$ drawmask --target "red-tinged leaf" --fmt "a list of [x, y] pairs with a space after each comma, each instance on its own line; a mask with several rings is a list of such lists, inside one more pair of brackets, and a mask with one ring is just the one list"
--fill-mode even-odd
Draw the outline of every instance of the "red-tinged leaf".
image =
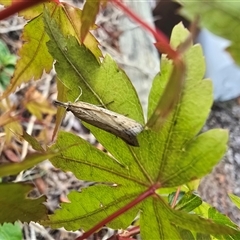
[[0, 168], [0, 177], [11, 175], [15, 175], [22, 171], [30, 168], [45, 160], [49, 159], [57, 155], [56, 153], [52, 153], [46, 152], [45, 153], [41, 152], [42, 153], [35, 153], [27, 156], [22, 162], [18, 163], [10, 163], [2, 164]]
[[[16, 1], [18, 0], [14, 1], [13, 0], [12, 4], [7, 7], [1, 11], [0, 12], [0, 20], [2, 20], [9, 17], [14, 14], [31, 7], [40, 3], [43, 2], [48, 1], [46, 0], [25, 1]], [[7, 4], [9, 3], [8, 1]]]
[[[66, 3], [62, 3], [56, 10], [54, 13], [54, 18], [55, 16], [58, 20], [59, 25], [61, 30], [64, 34], [65, 35], [72, 35], [76, 37], [79, 43], [81, 43], [81, 39], [82, 39], [81, 35], [82, 21], [82, 10], [81, 10], [70, 5]], [[102, 56], [102, 54], [98, 46], [98, 42], [94, 36], [93, 36], [89, 31], [85, 37], [84, 44], [93, 54], [94, 54], [97, 59]], [[92, 26], [91, 29], [95, 29], [95, 26]]]
[[43, 75], [43, 71], [48, 72], [52, 69], [53, 59], [49, 53], [47, 48], [46, 43], [49, 39], [48, 35], [45, 32], [43, 23], [41, 15], [28, 22], [28, 23], [24, 28], [22, 38], [25, 43], [19, 52], [20, 58], [17, 62], [15, 72], [13, 77], [9, 86], [6, 90], [1, 97], [1, 99], [6, 97], [10, 94], [15, 91], [15, 89], [23, 83], [29, 81], [33, 79], [37, 80]]
[[[57, 134], [60, 127], [63, 119], [66, 113], [66, 109], [62, 108], [58, 108], [56, 118], [55, 127], [53, 133], [52, 140], [55, 139], [56, 134]], [[58, 97], [59, 100], [64, 102], [67, 101], [67, 90], [66, 88], [61, 81], [57, 81]]]
[[164, 122], [167, 118], [168, 116], [174, 108], [180, 97], [183, 86], [184, 79], [185, 77], [186, 68], [184, 63], [182, 59], [180, 58], [179, 58], [174, 60], [173, 65], [173, 70], [163, 94], [160, 99], [154, 112], [148, 121], [146, 125], [147, 127], [152, 129], [156, 131], [159, 131]]
[[25, 222], [36, 221], [43, 220], [47, 218], [47, 210], [43, 203], [46, 199], [46, 197], [41, 197], [37, 199], [30, 199], [26, 197], [29, 192], [33, 189], [33, 186], [28, 184], [12, 183], [0, 183], [0, 202], [1, 210], [0, 219], [0, 223], [9, 222], [14, 222], [18, 220]]
[[19, 14], [19, 16], [21, 16], [28, 20], [30, 20], [38, 16], [42, 13], [44, 8], [44, 4], [42, 4], [44, 3], [33, 6], [32, 7], [22, 11]]
[[88, 33], [90, 28], [94, 25], [98, 11], [99, 11], [100, 1], [98, 0], [99, 1], [86, 0], [83, 10], [82, 14], [82, 18], [81, 37], [81, 41], [83, 42], [85, 38]]
[[31, 145], [34, 150], [38, 151], [43, 152], [45, 151], [41, 145], [35, 138], [30, 135], [25, 131], [23, 129], [23, 133], [22, 138], [23, 138]]
[[[28, 20], [33, 19], [35, 17], [36, 17], [42, 13], [43, 11], [44, 4], [41, 4], [41, 3], [37, 5], [27, 9], [20, 12], [19, 11], [19, 16], [21, 16]], [[19, 1], [17, 0], [0, 0], [0, 3], [6, 7], [12, 4], [13, 3]]]

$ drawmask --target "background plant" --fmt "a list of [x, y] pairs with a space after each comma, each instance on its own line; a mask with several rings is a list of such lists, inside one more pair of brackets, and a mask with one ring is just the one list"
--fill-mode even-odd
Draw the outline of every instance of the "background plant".
[[[235, 234], [236, 226], [207, 206], [203, 207], [206, 213], [200, 213], [201, 201], [188, 188], [179, 203], [171, 206], [162, 194], [167, 192], [176, 191], [176, 187], [207, 174], [223, 155], [226, 148], [227, 134], [224, 130], [212, 130], [201, 135], [197, 135], [205, 121], [210, 109], [212, 98], [211, 82], [207, 80], [202, 80], [204, 72], [203, 57], [199, 46], [193, 46], [183, 55], [175, 50], [185, 40], [188, 35], [179, 25], [171, 40], [171, 47], [160, 37], [162, 41], [156, 46], [168, 54], [163, 56], [161, 64], [161, 72], [154, 80], [152, 89], [149, 97], [148, 126], [156, 131], [147, 129], [139, 135], [140, 148], [134, 148], [127, 145], [116, 137], [90, 125], [86, 125], [105, 148], [111, 153], [112, 157], [96, 149], [80, 138], [68, 133], [61, 132], [58, 136], [54, 145], [47, 149], [43, 147], [33, 138], [25, 133], [21, 135], [29, 142], [37, 152], [27, 157], [22, 163], [12, 166], [6, 165], [1, 167], [2, 176], [15, 173], [25, 168], [30, 167], [43, 160], [49, 158], [54, 165], [64, 170], [71, 170], [78, 178], [98, 182], [95, 186], [84, 190], [80, 193], [74, 191], [68, 196], [72, 204], [63, 204], [61, 209], [47, 220], [43, 209], [35, 219], [29, 214], [26, 219], [22, 219], [17, 212], [13, 219], [19, 219], [23, 221], [35, 220], [54, 227], [63, 226], [67, 229], [72, 230], [82, 228], [89, 231], [82, 238], [95, 231], [105, 224], [114, 228], [126, 228], [138, 213], [140, 213], [140, 221], [141, 237], [149, 239], [149, 229], [154, 229], [151, 233], [151, 238], [162, 239], [183, 239], [188, 234], [195, 238], [199, 238], [203, 234], [222, 238], [221, 234]], [[48, 70], [52, 67], [53, 60], [56, 60], [55, 66], [58, 78], [58, 94], [62, 101], [74, 101], [79, 94], [79, 85], [83, 93], [80, 100], [96, 104], [104, 105], [112, 101], [108, 108], [119, 113], [126, 115], [144, 124], [143, 114], [135, 91], [126, 75], [117, 66], [110, 56], [106, 56], [102, 62], [98, 59], [101, 55], [96, 41], [91, 34], [87, 33], [97, 12], [100, 2], [94, 5], [95, 10], [90, 19], [86, 19], [86, 15], [78, 9], [73, 9], [68, 4], [48, 3], [44, 6], [40, 5], [25, 13], [25, 17], [32, 19], [25, 27], [24, 36], [27, 41], [19, 54], [23, 56], [18, 62], [11, 86], [4, 93], [2, 98], [8, 96], [23, 80], [28, 82], [29, 76], [34, 75], [36, 79], [40, 77], [43, 69]], [[27, 49], [31, 49], [32, 53], [27, 71], [21, 71], [24, 64], [24, 53]], [[23, 201], [23, 206], [32, 206], [33, 210], [39, 207], [32, 200], [27, 203]], [[36, 63], [44, 57], [45, 60], [41, 70]], [[63, 112], [59, 110], [57, 122], [58, 126]], [[15, 191], [22, 189], [22, 184], [15, 184]], [[2, 184], [2, 191], [6, 191], [11, 186]], [[194, 212], [211, 220], [200, 218], [196, 215], [187, 213]], [[7, 214], [3, 215], [3, 221], [14, 221], [8, 218]], [[33, 30], [37, 27], [39, 31], [37, 37]], [[31, 41], [33, 33], [38, 41]], [[79, 22], [83, 23], [84, 27], [80, 29]], [[85, 11], [89, 13], [86, 9], [91, 3], [87, 2]], [[7, 199], [0, 204], [6, 205]], [[180, 90], [184, 80], [184, 89]], [[121, 98], [124, 94], [127, 100]], [[171, 96], [166, 101], [165, 96]], [[43, 198], [37, 202], [43, 202]], [[114, 96], [110, 93], [115, 92]]]

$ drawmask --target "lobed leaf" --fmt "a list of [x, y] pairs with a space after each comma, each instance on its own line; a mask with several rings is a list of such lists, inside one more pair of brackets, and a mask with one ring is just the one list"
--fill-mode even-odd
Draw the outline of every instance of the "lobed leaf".
[[[23, 222], [37, 221], [42, 220], [47, 218], [47, 210], [43, 203], [46, 199], [45, 197], [41, 197], [37, 199], [30, 199], [26, 198], [27, 194], [34, 188], [30, 185], [18, 183], [0, 183], [0, 202], [1, 208], [0, 223], [9, 222], [13, 222], [19, 220]], [[9, 211], [12, 209], [13, 211]]]
[[[66, 3], [58, 4], [52, 1], [48, 3], [42, 4], [36, 6], [30, 10], [27, 10], [22, 13], [27, 19], [31, 19], [25, 26], [23, 32], [22, 39], [24, 43], [23, 47], [19, 50], [19, 54], [20, 58], [17, 62], [15, 71], [11, 83], [1, 97], [1, 99], [5, 98], [10, 94], [15, 91], [18, 86], [33, 79], [38, 80], [42, 75], [44, 71], [48, 73], [52, 69], [53, 59], [48, 50], [46, 44], [49, 40], [49, 38], [45, 31], [43, 21], [43, 16], [41, 10], [46, 8], [50, 12], [51, 16], [57, 18], [60, 25], [65, 34], [72, 34], [80, 39], [81, 17], [81, 10], [73, 7]], [[102, 55], [97, 45], [98, 43], [94, 37], [90, 33], [86, 36], [85, 45], [98, 57]]]
[[[142, 219], [142, 225], [140, 220], [141, 236], [145, 239], [175, 239], [186, 239], [180, 237], [180, 232], [177, 227], [190, 230], [190, 231], [199, 233], [216, 235], [217, 236], [224, 234], [231, 234], [233, 235], [237, 233], [237, 231], [226, 226], [221, 224], [216, 223], [207, 219], [201, 218], [195, 215], [186, 213], [181, 211], [177, 211], [172, 209], [165, 204], [161, 199], [152, 197], [148, 199], [142, 204], [141, 213], [140, 219]], [[153, 223], [154, 225], [154, 231], [149, 232], [149, 228], [150, 230]], [[153, 216], [155, 220], [152, 221]], [[151, 234], [151, 237], [148, 236]]]
[[[49, 53], [46, 46], [46, 43], [49, 39], [47, 34], [45, 33], [42, 19], [41, 15], [28, 22], [24, 28], [23, 32], [22, 39], [25, 42], [23, 46], [19, 51], [20, 58], [17, 62], [16, 67], [13, 78], [11, 79], [11, 83], [1, 97], [4, 98], [16, 90], [16, 88], [22, 84], [22, 83], [27, 82], [33, 79], [38, 80], [42, 75], [44, 70], [49, 73], [52, 68], [53, 58]], [[38, 31], [35, 30], [38, 29]]]
[[[140, 123], [144, 122], [143, 114], [141, 106], [135, 90], [132, 84], [124, 72], [120, 70], [110, 56], [106, 56], [100, 65], [98, 61], [94, 55], [84, 46], [79, 44], [75, 38], [71, 36], [67, 38], [62, 34], [54, 18], [50, 18], [45, 12], [46, 29], [51, 39], [52, 40], [48, 43], [49, 51], [56, 60], [55, 68], [59, 78], [62, 83], [61, 86], [67, 89], [63, 91], [68, 101], [74, 102], [82, 91], [82, 94], [80, 100], [95, 104], [100, 105], [118, 113], [122, 114], [134, 119]], [[86, 124], [86, 125], [100, 142], [116, 157], [120, 153], [119, 148], [124, 149], [128, 149], [128, 147], [122, 140], [111, 134], [92, 126]]]
[[[73, 193], [69, 195], [71, 203], [62, 204], [61, 208], [43, 224], [55, 227], [63, 226], [67, 229], [75, 229], [82, 228], [86, 230], [132, 202], [144, 192], [154, 186], [167, 187], [175, 187], [202, 176], [210, 171], [226, 151], [227, 131], [216, 129], [196, 136], [203, 126], [211, 107], [212, 101], [212, 86], [210, 80], [202, 80], [204, 73], [204, 62], [200, 45], [195, 45], [190, 48], [183, 57], [187, 67], [186, 81], [179, 102], [162, 127], [161, 131], [144, 130], [138, 137], [140, 148], [131, 147], [116, 137], [91, 126], [87, 125], [97, 138], [104, 145], [111, 155], [98, 150], [82, 139], [69, 133], [60, 132], [55, 143], [50, 149], [60, 154], [50, 160], [55, 166], [66, 171], [72, 171], [78, 178], [96, 182], [96, 186], [86, 189], [81, 193]], [[140, 123], [144, 122], [141, 107], [135, 91], [126, 75], [118, 69], [116, 65], [110, 57], [106, 57], [100, 65], [94, 55], [83, 46], [73, 37], [62, 34], [54, 19], [49, 19], [48, 13], [45, 13], [46, 27], [51, 40], [48, 45], [49, 50], [57, 61], [55, 66], [60, 82], [61, 92], [67, 100], [73, 101], [78, 97], [81, 86], [82, 93], [81, 100], [96, 104], [100, 104], [112, 110], [122, 114], [128, 114]], [[236, 233], [230, 228], [182, 211], [172, 209], [164, 203], [161, 197], [153, 195], [130, 210], [107, 225], [116, 228], [127, 227], [140, 210], [141, 232], [143, 239], [149, 239], [149, 229], [154, 229], [150, 237], [157, 239], [181, 239], [179, 228], [188, 229], [195, 233], [212, 234], [216, 235]], [[163, 92], [172, 70], [172, 62], [163, 56], [161, 74], [156, 76], [149, 98], [149, 117], [153, 113], [159, 98]], [[182, 26], [180, 25], [173, 30], [173, 35], [181, 31]], [[183, 206], [189, 210], [194, 209], [189, 203]], [[172, 41], [174, 46], [180, 40], [176, 37]], [[194, 207], [199, 203], [194, 202]], [[111, 96], [111, 92], [117, 93]], [[115, 101], [108, 105], [110, 101]]]

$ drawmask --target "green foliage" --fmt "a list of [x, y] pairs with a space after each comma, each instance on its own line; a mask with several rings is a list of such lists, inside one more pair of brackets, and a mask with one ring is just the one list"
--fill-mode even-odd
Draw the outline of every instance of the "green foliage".
[[[172, 192], [179, 186], [201, 177], [208, 173], [224, 154], [228, 137], [227, 131], [220, 129], [214, 129], [204, 133], [199, 133], [207, 118], [213, 101], [211, 80], [203, 79], [205, 69], [201, 46], [193, 45], [180, 58], [181, 65], [176, 68], [176, 60], [170, 60], [165, 54], [161, 58], [161, 73], [155, 77], [149, 97], [148, 122], [151, 129], [146, 128], [138, 135], [139, 147], [133, 147], [128, 145], [118, 137], [85, 123], [101, 144], [107, 149], [108, 153], [99, 150], [79, 137], [67, 132], [59, 132], [55, 143], [46, 150], [34, 139], [25, 132], [22, 137], [28, 141], [38, 153], [27, 156], [24, 162], [11, 166], [3, 165], [0, 170], [0, 176], [17, 173], [47, 158], [59, 169], [73, 172], [77, 178], [96, 182], [94, 186], [86, 188], [79, 192], [73, 191], [68, 196], [70, 203], [62, 203], [61, 208], [47, 218], [46, 209], [43, 204], [44, 197], [32, 201], [26, 197], [32, 187], [24, 184], [0, 184], [0, 205], [2, 209], [14, 209], [14, 211], [1, 211], [0, 222], [12, 222], [18, 219], [22, 221], [38, 221], [53, 228], [63, 227], [69, 230], [76, 230], [80, 228], [86, 231], [98, 224], [96, 230], [105, 225], [116, 229], [128, 227], [136, 216], [139, 216], [141, 235], [142, 239], [222, 239], [237, 239], [239, 232], [236, 226], [229, 219], [203, 203], [200, 198], [188, 191], [180, 195], [175, 206], [167, 201], [166, 195]], [[96, 15], [99, 2], [88, 1], [83, 12], [67, 4], [45, 3], [22, 13], [29, 21], [24, 30], [23, 37], [25, 43], [20, 52], [20, 58], [11, 84], [2, 97], [8, 96], [23, 82], [28, 82], [31, 78], [38, 79], [44, 70], [50, 72], [54, 60], [58, 79], [57, 86], [60, 100], [73, 102], [81, 95], [80, 100], [101, 106], [134, 119], [144, 125], [145, 121], [139, 99], [130, 80], [108, 54], [100, 62], [101, 53], [98, 48], [96, 39], [88, 32]], [[171, 43], [174, 49], [183, 43], [189, 33], [179, 25], [174, 28]], [[64, 113], [61, 109], [57, 117], [58, 126]], [[87, 16], [92, 6], [94, 14]], [[158, 116], [163, 117], [163, 121], [158, 121]], [[80, 43], [84, 38], [84, 46]], [[164, 115], [158, 113], [164, 110]], [[27, 57], [26, 52], [31, 52]]]
[[226, 49], [230, 52], [236, 63], [240, 65], [239, 43], [240, 29], [239, 30], [240, 18], [239, 12], [240, 6], [240, 1], [234, 1], [229, 0], [223, 1], [203, 1], [199, 0], [187, 1], [183, 1], [179, 1], [184, 7], [181, 12], [185, 16], [189, 19], [193, 20], [194, 18], [198, 17], [202, 27], [205, 27], [213, 33], [231, 41], [231, 45]]
[[228, 194], [232, 202], [240, 209], [240, 198], [237, 196], [233, 194]]
[[30, 185], [18, 183], [1, 183], [0, 186], [0, 193], [1, 191], [0, 200], [1, 211], [0, 218], [0, 223], [9, 222], [13, 222], [19, 220], [23, 222], [38, 221], [42, 219], [46, 219], [47, 215], [46, 207], [42, 204], [46, 199], [46, 197], [41, 197], [37, 199], [32, 199], [26, 198], [27, 194], [34, 188]]
[[1, 89], [5, 89], [8, 85], [13, 74], [15, 68], [16, 60], [16, 56], [11, 54], [8, 49], [5, 43], [1, 41], [0, 42], [0, 87]]
[[[38, 80], [42, 75], [44, 71], [48, 73], [52, 69], [53, 59], [49, 53], [46, 44], [49, 38], [45, 31], [43, 21], [43, 17], [42, 12], [44, 8], [44, 4], [34, 7], [33, 9], [22, 12], [22, 15], [28, 19], [32, 19], [26, 25], [23, 32], [22, 37], [24, 44], [19, 53], [20, 58], [17, 62], [16, 67], [13, 78], [11, 79], [11, 83], [1, 97], [4, 98], [15, 91], [17, 87], [24, 83], [28, 82], [33, 79]], [[67, 4], [57, 4], [54, 2], [50, 2], [45, 4], [46, 8], [51, 12], [52, 16], [55, 16], [60, 24], [62, 31], [66, 34], [70, 34], [76, 37], [80, 42], [81, 16], [81, 10], [74, 8]], [[89, 33], [86, 37], [84, 42], [87, 47], [97, 56], [100, 56], [100, 52], [97, 45], [98, 43], [94, 37]]]
[[42, 153], [44, 152], [40, 153], [29, 154], [22, 162], [18, 163], [5, 163], [1, 165], [0, 172], [0, 177], [4, 176], [13, 175], [17, 174], [24, 170], [28, 169], [35, 166], [36, 165], [41, 162], [56, 155], [57, 154], [51, 153]]
[[81, 35], [82, 40], [84, 40], [89, 31], [89, 30], [95, 23], [96, 17], [98, 13], [100, 5], [100, 0], [96, 1], [87, 0], [84, 5], [83, 11], [82, 14], [82, 19], [81, 17], [82, 22]]
[[[202, 80], [204, 69], [203, 57], [200, 46], [195, 45], [183, 56], [187, 66], [186, 82], [179, 102], [167, 119], [160, 132], [145, 130], [138, 136], [140, 147], [136, 148], [128, 145], [120, 139], [97, 128], [87, 125], [96, 137], [111, 154], [111, 156], [98, 150], [82, 139], [67, 132], [60, 132], [57, 138], [56, 144], [52, 146], [52, 150], [61, 153], [50, 161], [57, 167], [67, 171], [71, 171], [80, 179], [93, 181], [98, 183], [94, 187], [90, 187], [80, 192], [73, 192], [69, 194], [70, 203], [61, 203], [61, 208], [51, 215], [49, 220], [41, 222], [54, 228], [63, 226], [69, 230], [75, 230], [80, 227], [86, 231], [104, 219], [133, 201], [151, 186], [158, 184], [162, 187], [174, 187], [203, 176], [208, 173], [224, 154], [228, 137], [226, 131], [219, 129], [212, 130], [196, 136], [203, 125], [210, 110], [212, 102], [212, 88], [210, 80]], [[47, 32], [51, 40], [48, 44], [49, 51], [57, 61], [55, 65], [58, 76], [61, 81], [62, 92], [66, 93], [63, 97], [67, 101], [73, 101], [78, 97], [81, 87], [82, 93], [81, 100], [96, 104], [101, 104], [116, 112], [128, 115], [143, 124], [143, 114], [135, 91], [126, 75], [120, 70], [108, 55], [100, 65], [92, 53], [70, 36], [66, 37], [60, 30], [56, 20], [45, 13], [44, 15]], [[143, 239], [149, 239], [149, 229], [156, 229], [150, 233], [152, 239], [181, 239], [178, 227], [201, 233], [217, 235], [235, 232], [230, 228], [182, 211], [171, 209], [163, 200], [159, 194], [157, 198], [153, 196], [136, 205], [116, 219], [107, 224], [113, 228], [126, 228], [140, 210], [140, 226]], [[149, 100], [149, 116], [150, 116], [171, 74], [172, 62], [163, 56], [161, 74], [155, 78]], [[181, 36], [182, 26], [180, 24], [172, 33]], [[198, 206], [199, 202], [192, 207], [188, 206], [187, 211]], [[176, 45], [177, 39], [172, 40]], [[126, 98], [122, 98], [123, 94]]]
[[5, 223], [2, 225], [0, 225], [0, 239], [5, 240], [22, 240], [23, 236], [22, 237], [22, 232], [21, 228], [18, 223], [13, 224], [9, 223]]

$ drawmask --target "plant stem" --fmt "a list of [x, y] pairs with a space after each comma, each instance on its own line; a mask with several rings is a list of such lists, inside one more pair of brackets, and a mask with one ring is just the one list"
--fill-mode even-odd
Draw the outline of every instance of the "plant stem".
[[[0, 12], [0, 20], [2, 20], [16, 13], [18, 13], [23, 10], [46, 1], [48, 0], [22, 0], [20, 1], [16, 1], [10, 6], [6, 8], [1, 11]], [[51, 0], [57, 3], [59, 3], [59, 0]]]
[[131, 10], [120, 1], [118, 0], [112, 0], [117, 6], [123, 10], [123, 12], [130, 16], [130, 17], [138, 23], [145, 29], [151, 33], [161, 45], [161, 49], [162, 53], [166, 53], [169, 57], [169, 58], [173, 59], [178, 58], [179, 53], [175, 50], [169, 45], [169, 41], [165, 35], [161, 32], [156, 29], [153, 28], [148, 24], [144, 21]]
[[148, 188], [146, 191], [139, 195], [139, 196], [129, 203], [112, 214], [97, 224], [88, 231], [86, 232], [81, 236], [75, 239], [78, 240], [83, 240], [88, 237], [92, 234], [111, 221], [116, 218], [130, 209], [134, 207], [139, 203], [148, 197], [154, 195], [156, 190], [159, 188], [160, 188], [160, 183], [156, 183]]

